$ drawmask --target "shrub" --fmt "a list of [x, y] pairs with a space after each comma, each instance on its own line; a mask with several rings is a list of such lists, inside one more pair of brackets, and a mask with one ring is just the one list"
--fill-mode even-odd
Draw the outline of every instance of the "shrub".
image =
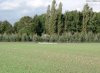
[[33, 41], [33, 35], [31, 33], [29, 36], [29, 41]]
[[50, 40], [50, 35], [47, 35], [45, 34], [41, 36], [42, 41], [45, 42], [49, 42]]
[[0, 40], [1, 42], [3, 37], [1, 33], [0, 35]]
[[98, 42], [100, 42], [100, 33], [97, 34]]
[[59, 36], [57, 35], [51, 35], [50, 38], [50, 40], [48, 41], [53, 42], [58, 42], [59, 40]]
[[33, 42], [41, 42], [41, 37], [36, 35], [34, 35], [33, 38]]
[[80, 41], [80, 36], [78, 35], [81, 35], [77, 32], [73, 34], [72, 37], [72, 41], [75, 42], [80, 42], [81, 40]]
[[87, 37], [88, 37], [88, 41], [86, 42], [93, 42], [95, 37], [94, 38], [94, 34], [92, 32], [88, 32]]
[[15, 34], [11, 34], [10, 36], [9, 34], [9, 40], [12, 42], [16, 42], [16, 35]]
[[30, 37], [25, 33], [23, 35], [22, 33], [21, 40], [22, 41], [30, 41]]
[[72, 42], [72, 33], [68, 32], [69, 33], [66, 33], [67, 40], [66, 38], [67, 42]]
[[8, 36], [5, 32], [3, 35], [2, 41], [7, 42], [9, 42], [9, 34]]

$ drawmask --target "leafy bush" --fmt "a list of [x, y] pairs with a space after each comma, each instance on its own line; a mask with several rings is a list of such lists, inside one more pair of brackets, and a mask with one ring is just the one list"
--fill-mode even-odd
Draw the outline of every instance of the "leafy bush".
[[36, 35], [34, 35], [33, 38], [33, 42], [40, 42], [41, 41], [41, 37]]
[[57, 35], [51, 35], [50, 38], [50, 40], [48, 41], [53, 42], [58, 42], [59, 38], [59, 36]]
[[50, 40], [50, 35], [47, 35], [45, 34], [41, 36], [43, 42], [49, 42]]
[[0, 41], [2, 41], [3, 36], [0, 34]]
[[21, 40], [22, 41], [30, 41], [30, 37], [25, 33], [23, 35], [22, 33]]
[[9, 42], [9, 34], [8, 36], [5, 32], [3, 35], [2, 41], [7, 42]]

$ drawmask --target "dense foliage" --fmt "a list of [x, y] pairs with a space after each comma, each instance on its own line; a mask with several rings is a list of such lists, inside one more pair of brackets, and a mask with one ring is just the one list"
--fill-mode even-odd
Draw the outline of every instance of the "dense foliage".
[[25, 16], [23, 17], [12, 26], [8, 21], [0, 21], [0, 41], [37, 41], [54, 42], [100, 42], [100, 12], [93, 12], [92, 8], [89, 7], [88, 4], [85, 5], [82, 12], [76, 11], [67, 11], [64, 13], [62, 13], [62, 3], [59, 4], [57, 9], [56, 5], [56, 1], [54, 0], [53, 1], [51, 7], [49, 4], [47, 11], [47, 13], [45, 14], [40, 15], [36, 15], [32, 18], [33, 17]]

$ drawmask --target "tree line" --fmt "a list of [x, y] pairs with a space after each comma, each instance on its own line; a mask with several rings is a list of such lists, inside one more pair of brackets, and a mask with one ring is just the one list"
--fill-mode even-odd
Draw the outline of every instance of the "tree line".
[[100, 42], [100, 12], [93, 12], [93, 9], [88, 6], [90, 5], [86, 4], [81, 12], [76, 10], [72, 11], [67, 11], [64, 13], [62, 13], [62, 3], [60, 2], [57, 8], [55, 0], [53, 0], [51, 6], [49, 5], [47, 9], [47, 13], [42, 14], [40, 15], [36, 15], [32, 18], [33, 17], [26, 16], [22, 17], [19, 21], [15, 22], [13, 26], [12, 25], [12, 24], [7, 21], [0, 21], [0, 41], [36, 41], [53, 42]]

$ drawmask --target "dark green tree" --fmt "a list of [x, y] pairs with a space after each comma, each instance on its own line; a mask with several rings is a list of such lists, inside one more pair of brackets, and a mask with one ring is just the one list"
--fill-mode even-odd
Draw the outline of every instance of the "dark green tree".
[[34, 24], [34, 32], [39, 36], [41, 36], [43, 32], [43, 26], [41, 20], [40, 22], [40, 17], [36, 15], [33, 20]]
[[12, 29], [12, 25], [7, 21], [3, 21], [1, 25], [1, 33], [4, 33], [11, 34], [13, 30]]
[[67, 32], [71, 32], [71, 33], [75, 32], [79, 32], [80, 31], [81, 23], [78, 21], [82, 19], [79, 17], [80, 15], [81, 14], [77, 11], [70, 11], [72, 12], [67, 12], [64, 14], [65, 18], [64, 24], [65, 28], [66, 33]]
[[96, 32], [99, 33], [100, 33], [100, 12], [96, 13]]
[[[87, 28], [87, 31], [90, 32], [96, 33], [96, 22], [97, 24], [96, 14], [94, 12], [91, 12], [90, 16], [91, 14], [89, 21]], [[92, 11], [92, 10], [91, 9], [91, 11]]]
[[0, 33], [2, 33], [2, 29], [1, 24], [2, 26], [2, 21], [0, 21]]
[[[25, 30], [27, 34], [33, 33], [32, 32], [32, 18], [28, 16], [25, 16], [21, 18], [19, 22], [16, 22], [14, 26], [14, 30], [19, 33], [21, 32], [22, 34], [23, 30], [25, 34]], [[27, 31], [28, 31], [28, 32], [27, 33]]]

